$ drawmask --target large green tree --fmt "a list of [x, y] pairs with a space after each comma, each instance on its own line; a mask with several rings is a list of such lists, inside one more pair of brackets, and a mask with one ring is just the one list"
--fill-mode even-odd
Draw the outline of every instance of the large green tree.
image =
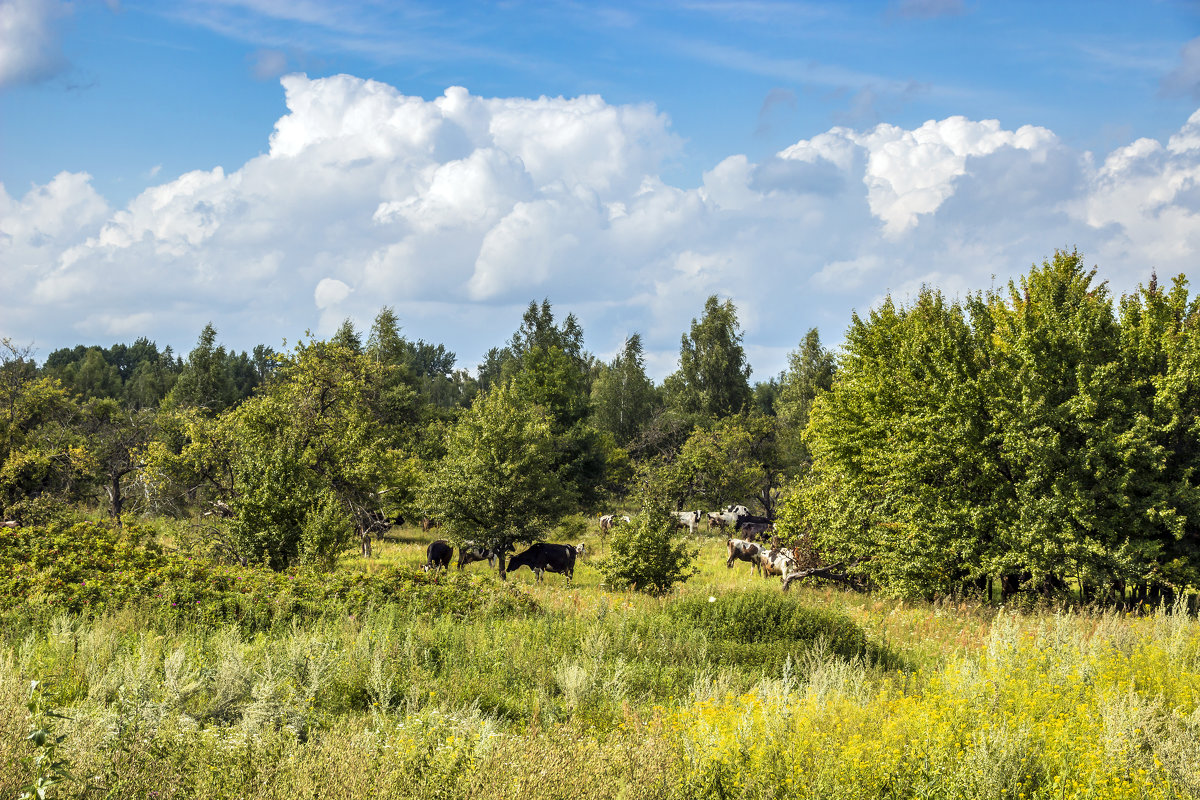
[[396, 425], [388, 417], [389, 369], [371, 357], [336, 342], [307, 341], [279, 358], [276, 374], [265, 390], [216, 418], [189, 408], [176, 412], [173, 433], [151, 447], [147, 455], [149, 479], [163, 493], [178, 491], [201, 497], [232, 514], [224, 543], [233, 556], [248, 561], [264, 561], [276, 569], [301, 560], [329, 567], [358, 535], [368, 544], [371, 532], [382, 522], [389, 495], [409, 491], [412, 473], [399, 446]]
[[680, 369], [665, 380], [664, 387], [669, 403], [688, 414], [713, 418], [739, 412], [752, 401], [752, 392], [749, 385], [750, 368], [742, 345], [743, 334], [738, 322], [736, 310], [731, 299], [721, 302], [715, 294], [706, 300], [703, 318], [692, 321], [689, 333], [681, 336]]
[[595, 424], [600, 430], [610, 432], [618, 445], [625, 447], [638, 436], [649, 421], [658, 403], [658, 395], [651, 379], [646, 375], [643, 349], [640, 335], [634, 332], [626, 340], [621, 352], [617, 354], [609, 364], [603, 366], [592, 386], [592, 401]]
[[506, 554], [518, 542], [533, 542], [543, 538], [575, 502], [555, 467], [558, 445], [545, 409], [527, 404], [514, 388], [500, 385], [477, 397], [472, 406], [448, 432], [444, 457], [429, 470], [422, 493], [424, 506], [443, 522], [450, 535], [459, 541], [471, 540], [500, 554], [500, 577], [505, 575]]

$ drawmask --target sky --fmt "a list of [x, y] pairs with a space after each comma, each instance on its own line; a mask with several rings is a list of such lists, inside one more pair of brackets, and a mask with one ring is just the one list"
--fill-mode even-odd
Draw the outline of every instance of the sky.
[[387, 2], [383, 0], [74, 0], [0, 0], [0, 335], [45, 357], [56, 348], [149, 339], [186, 355], [207, 322], [234, 351], [330, 335], [347, 318], [365, 333], [381, 307], [393, 307], [407, 337], [445, 344], [469, 370], [516, 329], [527, 303], [548, 298], [558, 318], [575, 313], [590, 351], [606, 361], [637, 331], [656, 381], [676, 370], [680, 338], [712, 294], [735, 302], [755, 382], [777, 376], [810, 327], [835, 346], [851, 321], [890, 296], [903, 303], [927, 285], [956, 298], [1007, 284], [1061, 249], [1077, 249], [1115, 297], [1151, 280], [1200, 274], [1200, 2], [1069, 2], [966, 0], [819, 2], [664, 0], [641, 2]]

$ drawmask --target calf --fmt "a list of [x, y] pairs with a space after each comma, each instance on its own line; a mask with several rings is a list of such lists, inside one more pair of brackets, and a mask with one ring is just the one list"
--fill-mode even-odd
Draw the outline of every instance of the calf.
[[438, 539], [432, 542], [428, 545], [426, 551], [427, 557], [427, 561], [422, 567], [423, 571], [429, 572], [439, 569], [448, 569], [453, 556], [453, 547], [445, 540]]
[[735, 560], [741, 560], [750, 563], [752, 567], [752, 573], [761, 572], [761, 564], [760, 557], [762, 550], [761, 546], [752, 542], [732, 538], [727, 541], [727, 568], [732, 568]]
[[566, 544], [544, 543], [535, 543], [526, 550], [514, 556], [509, 562], [507, 572], [513, 572], [523, 566], [529, 567], [534, 573], [538, 582], [543, 581], [543, 572], [548, 571], [565, 575], [569, 581], [573, 578], [573, 571], [577, 555], [585, 550], [583, 545], [576, 546]]
[[464, 541], [459, 548], [459, 557], [457, 565], [457, 570], [462, 570], [467, 565], [479, 561], [488, 561], [490, 567], [495, 568], [497, 557], [496, 553], [489, 548], [485, 548], [472, 541]]
[[737, 521], [737, 515], [731, 511], [727, 510], [718, 512], [709, 512], [707, 515], [708, 527], [711, 529], [715, 527], [722, 528], [731, 525], [735, 525]]

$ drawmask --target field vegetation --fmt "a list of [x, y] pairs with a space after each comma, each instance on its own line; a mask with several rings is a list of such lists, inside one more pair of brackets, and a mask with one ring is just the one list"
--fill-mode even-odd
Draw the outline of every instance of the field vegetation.
[[[485, 564], [433, 576], [418, 571], [428, 536], [410, 527], [379, 543], [375, 560], [347, 559], [333, 575], [301, 569], [281, 575], [262, 567], [183, 567], [186, 555], [158, 553], [152, 543], [170, 532], [141, 530], [97, 560], [113, 529], [94, 523], [71, 528], [72, 537], [39, 537], [58, 558], [31, 569], [8, 561], [4, 569], [24, 576], [24, 593], [6, 602], [0, 660], [0, 791], [9, 797], [53, 774], [26, 736], [43, 727], [53, 739], [63, 781], [49, 789], [57, 797], [277, 797], [351, 793], [364, 796], [477, 797], [1200, 797], [1200, 624], [1181, 610], [1162, 607], [1136, 615], [1100, 610], [1012, 610], [964, 602], [918, 603], [813, 586], [786, 594], [742, 565], [726, 570], [722, 538], [697, 538], [699, 574], [666, 596], [609, 591], [591, 562], [581, 562], [572, 583], [552, 575], [540, 586], [526, 573], [503, 584]], [[585, 540], [601, 552], [605, 545], [594, 532]], [[131, 590], [130, 572], [148, 577]]]

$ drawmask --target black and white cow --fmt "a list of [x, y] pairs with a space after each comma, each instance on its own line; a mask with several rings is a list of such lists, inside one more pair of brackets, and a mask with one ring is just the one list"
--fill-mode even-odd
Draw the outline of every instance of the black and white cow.
[[688, 529], [690, 533], [695, 534], [698, 526], [704, 514], [699, 510], [685, 512], [673, 511], [671, 513], [675, 520], [678, 527], [684, 527]]
[[585, 550], [583, 543], [577, 546], [566, 544], [546, 543], [534, 543], [526, 550], [514, 556], [509, 562], [506, 572], [512, 572], [522, 567], [529, 567], [534, 573], [538, 582], [543, 581], [543, 572], [548, 571], [565, 575], [568, 580], [572, 580], [576, 557]]
[[780, 576], [781, 581], [786, 581], [787, 573], [799, 570], [799, 565], [790, 551], [783, 549], [771, 550], [761, 549], [759, 557], [764, 577]]
[[428, 545], [426, 550], [427, 558], [427, 562], [421, 567], [426, 572], [440, 569], [448, 569], [453, 556], [453, 547], [445, 540], [438, 539], [432, 542]]
[[736, 530], [742, 530], [748, 524], [764, 524], [772, 522], [768, 517], [748, 514], [739, 514], [734, 526]]
[[481, 546], [472, 541], [464, 541], [459, 548], [459, 556], [456, 569], [461, 570], [467, 565], [479, 561], [488, 561], [490, 567], [495, 568], [497, 557], [496, 553], [492, 550]]

